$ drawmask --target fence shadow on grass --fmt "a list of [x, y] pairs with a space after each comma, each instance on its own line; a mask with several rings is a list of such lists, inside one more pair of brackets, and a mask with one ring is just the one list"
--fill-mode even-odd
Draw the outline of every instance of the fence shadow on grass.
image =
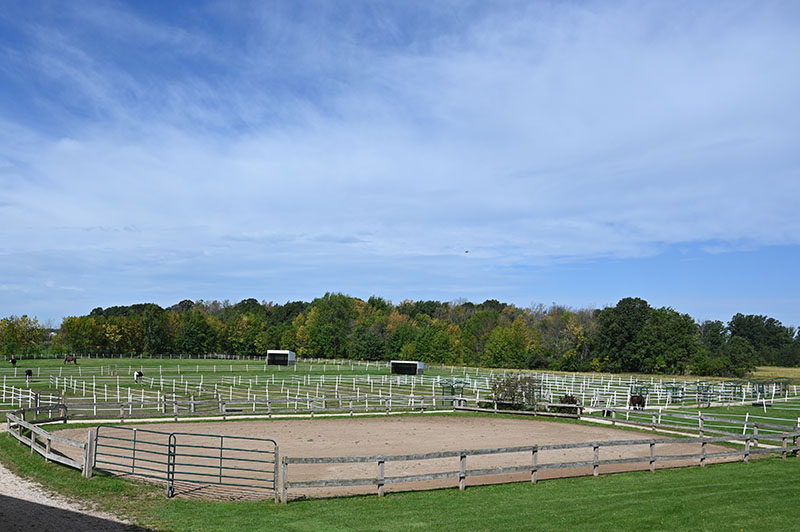
[[18, 532], [43, 532], [47, 531], [72, 532], [155, 532], [155, 530], [118, 522], [73, 511], [45, 505], [0, 494], [0, 530], [6, 530]]

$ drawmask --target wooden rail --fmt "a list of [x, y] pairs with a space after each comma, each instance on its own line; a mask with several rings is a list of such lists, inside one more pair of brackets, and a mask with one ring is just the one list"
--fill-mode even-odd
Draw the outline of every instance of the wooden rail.
[[[54, 407], [45, 407], [26, 409], [6, 414], [7, 420], [7, 432], [22, 443], [28, 445], [33, 453], [34, 451], [41, 455], [47, 460], [51, 460], [82, 471], [85, 476], [91, 476], [91, 471], [89, 455], [91, 450], [91, 445], [84, 442], [78, 442], [49, 432], [37, 425], [50, 421], [65, 421], [67, 416], [65, 405], [58, 405]], [[53, 442], [73, 447], [79, 448], [84, 451], [84, 463], [79, 462], [54, 451], [51, 446]], [[61, 415], [48, 419], [43, 419], [39, 416], [40, 412], [36, 413], [36, 423], [25, 421], [25, 415], [34, 410], [56, 411]], [[90, 430], [89, 442], [93, 441]]]
[[[627, 440], [522, 446], [471, 450], [463, 450], [397, 455], [346, 456], [338, 457], [283, 457], [281, 463], [282, 476], [281, 501], [287, 503], [289, 489], [298, 488], [345, 487], [375, 485], [379, 496], [383, 496], [385, 484], [457, 478], [460, 491], [466, 489], [466, 479], [471, 476], [496, 475], [530, 472], [532, 485], [538, 483], [538, 471], [592, 466], [593, 477], [600, 474], [600, 466], [639, 463], [649, 463], [651, 473], [655, 472], [656, 462], [670, 462], [690, 460], [698, 460], [701, 467], [705, 467], [707, 459], [741, 456], [743, 461], [748, 462], [751, 455], [770, 453], [781, 453], [784, 460], [789, 452], [794, 456], [800, 448], [797, 443], [800, 432], [780, 434], [781, 448], [752, 449], [752, 436], [740, 437], [739, 441], [744, 441], [744, 449], [707, 453], [707, 444], [730, 442], [730, 437], [706, 437], [679, 439], [670, 438], [639, 440]], [[305, 481], [289, 481], [289, 464], [342, 464], [375, 463], [377, 467], [377, 476], [368, 478], [324, 479]], [[459, 469], [435, 473], [385, 477], [384, 472], [385, 462], [415, 461], [453, 458], [459, 457]], [[467, 457], [512, 453], [531, 453], [530, 465], [473, 469], [467, 469]], [[540, 453], [557, 450], [586, 449], [593, 449], [593, 459], [547, 463], [539, 463]], [[634, 445], [649, 445], [649, 456], [605, 459], [600, 459], [600, 449]], [[656, 455], [656, 446], [663, 444], [700, 445], [702, 452], [678, 455]], [[792, 438], [792, 446], [787, 445], [788, 438]]]

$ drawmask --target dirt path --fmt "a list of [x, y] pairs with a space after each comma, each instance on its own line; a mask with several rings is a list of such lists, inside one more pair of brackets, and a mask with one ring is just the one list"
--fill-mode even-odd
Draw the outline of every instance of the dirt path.
[[0, 532], [78, 532], [82, 531], [145, 532], [146, 529], [128, 524], [109, 514], [85, 508], [75, 502], [45, 491], [41, 486], [21, 478], [11, 472], [0, 463]]

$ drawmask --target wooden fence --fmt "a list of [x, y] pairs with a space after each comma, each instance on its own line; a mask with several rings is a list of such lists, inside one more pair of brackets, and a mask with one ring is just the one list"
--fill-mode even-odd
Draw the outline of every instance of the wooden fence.
[[[22, 443], [30, 446], [32, 452], [34, 451], [41, 455], [47, 460], [51, 460], [82, 471], [85, 478], [91, 476], [91, 446], [84, 442], [79, 442], [45, 431], [37, 424], [60, 421], [66, 422], [68, 409], [63, 405], [43, 407], [24, 409], [6, 414], [7, 420], [7, 432]], [[84, 451], [83, 455], [84, 459], [83, 463], [79, 462], [52, 450], [52, 442], [78, 448]], [[35, 418], [26, 422], [26, 418]], [[93, 440], [90, 435], [89, 441]]]
[[[741, 456], [744, 462], [749, 461], [751, 454], [780, 453], [785, 460], [789, 452], [795, 457], [799, 449], [797, 442], [800, 432], [781, 434], [782, 447], [752, 448], [752, 437], [748, 436], [741, 439], [744, 443], [744, 448], [710, 453], [706, 450], [709, 443], [731, 443], [730, 437], [707, 437], [680, 439], [671, 438], [643, 440], [628, 440], [523, 446], [488, 449], [449, 451], [417, 454], [333, 457], [283, 457], [281, 464], [282, 473], [281, 502], [288, 502], [288, 489], [363, 486], [376, 485], [378, 496], [383, 496], [386, 484], [457, 478], [459, 490], [463, 491], [466, 487], [468, 477], [510, 474], [530, 471], [531, 484], [537, 484], [538, 471], [592, 466], [593, 477], [600, 475], [600, 466], [639, 463], [649, 463], [650, 471], [655, 472], [657, 462], [671, 462], [693, 460], [699, 461], [700, 467], [705, 467], [707, 459]], [[289, 464], [353, 464], [358, 463], [375, 463], [377, 472], [374, 478], [323, 479], [306, 481], [289, 481]], [[458, 457], [459, 469], [435, 473], [386, 477], [384, 471], [386, 462], [420, 461]], [[512, 453], [529, 453], [531, 458], [529, 465], [496, 468], [467, 469], [467, 457], [473, 456], [507, 454]], [[593, 450], [593, 460], [564, 461], [547, 463], [539, 463], [540, 452], [589, 448]], [[600, 450], [616, 447], [649, 445], [649, 456], [601, 459]], [[700, 445], [700, 452], [678, 455], [657, 455], [656, 446], [665, 444]], [[791, 437], [791, 446], [786, 445]]]

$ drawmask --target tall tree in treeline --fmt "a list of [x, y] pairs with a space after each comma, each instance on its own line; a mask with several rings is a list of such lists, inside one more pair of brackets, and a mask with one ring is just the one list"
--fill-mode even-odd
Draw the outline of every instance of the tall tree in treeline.
[[433, 364], [456, 364], [573, 371], [582, 370], [736, 376], [746, 375], [756, 364], [800, 365], [800, 338], [796, 330], [766, 316], [736, 314], [727, 325], [718, 320], [697, 324], [691, 317], [668, 307], [654, 308], [641, 298], [622, 298], [616, 305], [599, 310], [539, 305], [524, 309], [492, 299], [478, 304], [462, 300], [445, 303], [433, 300], [403, 301], [397, 306], [375, 295], [365, 300], [330, 292], [310, 302], [294, 301], [281, 305], [249, 298], [234, 304], [228, 301], [183, 300], [165, 309], [152, 303], [93, 309], [88, 315], [65, 318], [53, 342], [35, 319], [11, 317], [0, 320], [0, 353], [9, 356], [41, 351], [104, 354], [124, 353], [153, 355], [179, 353], [195, 355], [210, 353], [249, 356], [279, 348], [295, 350], [300, 356], [386, 360], [394, 358], [417, 359]]
[[47, 333], [44, 327], [40, 325], [36, 318], [30, 318], [26, 315], [20, 316], [11, 316], [0, 320], [0, 353], [7, 356], [12, 356], [18, 354], [26, 355], [35, 351], [37, 347], [46, 341]]

